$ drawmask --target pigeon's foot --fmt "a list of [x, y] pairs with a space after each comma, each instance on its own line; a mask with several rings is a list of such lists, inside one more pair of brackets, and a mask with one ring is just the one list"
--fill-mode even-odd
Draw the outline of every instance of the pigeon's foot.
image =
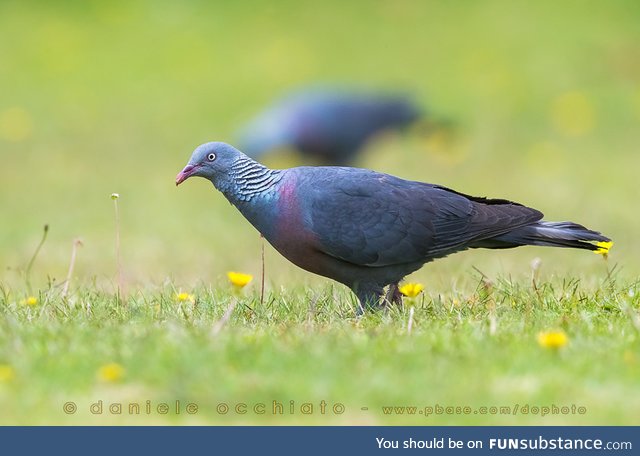
[[401, 306], [402, 304], [402, 300], [403, 296], [400, 292], [398, 283], [391, 283], [388, 288], [383, 302], [385, 305], [390, 306], [394, 305]]
[[384, 288], [377, 286], [358, 285], [360, 286], [355, 287], [354, 291], [358, 299], [358, 307], [356, 310], [357, 315], [362, 315], [365, 310], [370, 310], [375, 311], [384, 307], [384, 302], [380, 303]]

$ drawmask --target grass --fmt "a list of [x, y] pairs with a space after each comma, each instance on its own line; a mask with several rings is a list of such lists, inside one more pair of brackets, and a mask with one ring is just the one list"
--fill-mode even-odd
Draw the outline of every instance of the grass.
[[[393, 1], [365, 2], [135, 2], [0, 2], [0, 87], [7, 87], [0, 101], [0, 307], [0, 423], [5, 424], [237, 424], [638, 424], [640, 242], [640, 218], [637, 213], [638, 127], [640, 109], [638, 2], [541, 1], [529, 4], [500, 0], [470, 3]], [[407, 279], [427, 286], [416, 302], [411, 333], [407, 334], [409, 307], [354, 319], [352, 295], [341, 287], [298, 270], [267, 246], [265, 300], [260, 306], [261, 239], [206, 181], [190, 181], [176, 190], [173, 180], [197, 144], [209, 140], [234, 141], [234, 132], [253, 112], [288, 89], [320, 80], [408, 90], [435, 114], [455, 120], [458, 135], [448, 143], [414, 133], [384, 136], [372, 143], [358, 165], [408, 178], [447, 185], [465, 193], [507, 198], [541, 209], [549, 220], [572, 220], [603, 232], [616, 242], [607, 262], [587, 252], [538, 248], [469, 252], [433, 262]], [[586, 407], [584, 415], [496, 414], [384, 414], [382, 406], [486, 406], [517, 405]], [[199, 413], [90, 414], [88, 408], [97, 402], [196, 403]], [[314, 414], [218, 414], [218, 404], [316, 404]], [[555, 352], [537, 345], [538, 332], [559, 329], [567, 333], [569, 344]], [[240, 294], [234, 293], [224, 277], [229, 270], [251, 273], [256, 279]], [[322, 401], [344, 404], [344, 414], [317, 413]], [[30, 263], [47, 223], [50, 228], [42, 248]], [[118, 192], [118, 228], [109, 195]], [[194, 295], [195, 301], [176, 302], [180, 291]], [[541, 259], [534, 288], [531, 263]], [[66, 402], [78, 404], [74, 414], [62, 411]], [[101, 375], [101, 369], [113, 363], [123, 367]], [[271, 157], [270, 165], [286, 164], [286, 158]], [[32, 295], [37, 304], [22, 303]]]
[[[411, 333], [407, 333], [410, 300], [403, 307], [355, 319], [352, 297], [341, 289], [285, 289], [270, 293], [261, 307], [258, 287], [239, 294], [225, 284], [193, 290], [194, 299], [179, 302], [172, 284], [131, 294], [121, 303], [115, 293], [82, 287], [64, 300], [56, 287], [41, 293], [35, 306], [25, 305], [14, 291], [3, 289], [0, 305], [5, 315], [0, 327], [0, 361], [14, 367], [14, 378], [0, 385], [4, 424], [411, 424], [637, 424], [637, 380], [640, 370], [639, 284], [618, 283], [614, 274], [594, 288], [586, 287], [578, 280], [551, 280], [535, 285], [498, 278], [492, 284], [480, 276], [475, 290], [450, 295], [424, 294], [412, 301], [415, 308]], [[552, 329], [566, 332], [569, 344], [557, 350], [537, 345], [537, 333]], [[548, 414], [499, 414], [498, 409], [517, 406], [549, 407]], [[100, 368], [111, 363], [121, 365], [125, 373], [105, 380], [99, 378]], [[437, 407], [470, 407], [470, 414], [436, 414]], [[552, 407], [576, 407], [571, 414], [552, 414]], [[102, 414], [90, 414], [91, 405], [103, 401]], [[128, 413], [132, 403], [142, 404], [141, 415]], [[75, 413], [65, 413], [62, 408], [71, 401], [76, 405]], [[164, 402], [171, 409], [165, 416], [156, 410]], [[248, 414], [235, 413], [237, 404], [246, 404]], [[266, 414], [252, 412], [255, 404], [264, 404]], [[121, 404], [122, 414], [110, 413], [112, 404]], [[196, 403], [197, 413], [187, 414], [185, 407]], [[399, 414], [400, 407], [419, 407], [412, 415], [409, 408]], [[235, 305], [228, 321], [223, 315]], [[433, 415], [422, 414], [430, 405]], [[176, 400], [182, 412], [175, 414]], [[144, 411], [149, 400], [151, 414]]]

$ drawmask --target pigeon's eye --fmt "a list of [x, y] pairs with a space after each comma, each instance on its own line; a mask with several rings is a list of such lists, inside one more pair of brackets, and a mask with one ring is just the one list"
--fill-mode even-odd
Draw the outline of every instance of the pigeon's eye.
[[216, 157], [217, 156], [213, 153], [210, 153], [207, 157], [209, 161], [214, 161]]

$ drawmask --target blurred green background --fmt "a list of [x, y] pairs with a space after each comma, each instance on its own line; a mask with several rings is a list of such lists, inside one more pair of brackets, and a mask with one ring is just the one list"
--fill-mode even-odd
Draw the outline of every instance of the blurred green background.
[[[42, 224], [50, 223], [50, 236], [33, 270], [34, 281], [65, 277], [72, 240], [78, 236], [85, 242], [77, 263], [77, 276], [110, 282], [115, 274], [112, 192], [121, 193], [123, 264], [128, 283], [135, 285], [160, 282], [168, 277], [187, 285], [220, 277], [228, 268], [256, 272], [259, 264], [259, 237], [206, 181], [193, 181], [177, 190], [172, 181], [197, 144], [210, 140], [233, 141], [233, 133], [241, 123], [275, 97], [306, 83], [325, 82], [409, 90], [436, 114], [450, 117], [461, 126], [457, 140], [443, 145], [412, 135], [386, 138], [374, 143], [359, 165], [418, 180], [443, 184], [471, 194], [510, 198], [539, 208], [552, 220], [571, 219], [610, 235], [616, 242], [611, 258], [627, 273], [637, 273], [640, 253], [634, 238], [640, 227], [637, 211], [640, 128], [640, 5], [633, 1], [575, 2], [435, 2], [391, 0], [371, 2], [29, 2], [7, 1], [0, 2], [0, 154], [0, 208], [0, 261], [3, 281], [12, 283], [26, 264], [41, 235]], [[530, 258], [543, 256], [545, 272], [577, 272], [601, 265], [591, 254], [525, 248], [519, 252], [466, 253], [425, 268], [420, 274], [434, 282], [440, 273], [464, 275], [471, 263], [488, 272], [527, 273]], [[280, 273], [297, 281], [314, 281], [269, 250], [270, 279], [280, 280]]]
[[[64, 277], [73, 238], [81, 237], [86, 245], [79, 255], [77, 275], [101, 281], [114, 275], [112, 191], [121, 195], [124, 270], [130, 283], [144, 284], [170, 277], [186, 284], [218, 277], [229, 268], [256, 272], [260, 245], [257, 235], [206, 181], [191, 182], [177, 190], [172, 181], [197, 144], [210, 140], [232, 141], [235, 128], [262, 106], [292, 87], [322, 81], [411, 90], [433, 112], [453, 118], [462, 128], [456, 143], [434, 148], [412, 135], [375, 142], [359, 164], [412, 179], [444, 184], [468, 193], [509, 198], [540, 208], [550, 220], [571, 219], [608, 234], [616, 241], [612, 257], [627, 272], [637, 272], [639, 251], [634, 238], [640, 227], [637, 211], [640, 128], [640, 5], [633, 1], [577, 2], [433, 2], [392, 0], [372, 2], [7, 2], [0, 3], [0, 147], [2, 158], [0, 169], [0, 258], [3, 280], [11, 281], [31, 256], [45, 222], [51, 224], [50, 236], [34, 269], [34, 277]], [[582, 252], [526, 250], [522, 252], [471, 253], [422, 270], [426, 277], [453, 266], [462, 275], [469, 261], [489, 271], [521, 273], [536, 254], [548, 260], [543, 270], [569, 271], [573, 264], [588, 269], [597, 259]], [[274, 280], [280, 270], [300, 280], [312, 280], [268, 252]], [[528, 259], [522, 269], [511, 269], [522, 258]]]
[[[66, 276], [73, 239], [82, 239], [72, 287], [80, 285], [113, 292], [116, 273], [113, 192], [120, 193], [122, 260], [126, 286], [131, 291], [181, 289], [224, 284], [228, 269], [260, 274], [260, 239], [254, 229], [205, 180], [193, 180], [176, 189], [174, 179], [198, 144], [211, 140], [231, 141], [238, 126], [267, 103], [294, 87], [323, 82], [413, 91], [420, 103], [459, 125], [455, 138], [445, 141], [416, 134], [386, 135], [371, 145], [359, 165], [408, 178], [446, 185], [466, 193], [513, 199], [544, 211], [548, 220], [572, 220], [607, 234], [616, 242], [607, 263], [589, 252], [539, 248], [468, 252], [435, 262], [414, 274], [413, 279], [426, 284], [429, 298], [442, 303], [441, 292], [461, 296], [479, 286], [477, 268], [491, 278], [506, 276], [528, 284], [533, 258], [541, 257], [541, 277], [562, 281], [567, 275], [587, 288], [599, 284], [613, 266], [626, 281], [636, 282], [640, 265], [638, 198], [640, 159], [640, 3], [633, 1], [381, 1], [267, 2], [71, 1], [35, 2], [2, 0], [0, 10], [0, 284], [20, 296], [24, 290], [24, 270], [48, 222], [51, 232], [31, 272], [34, 289], [44, 290], [50, 280], [61, 282]], [[328, 292], [327, 281], [294, 268], [270, 248], [266, 249], [267, 289], [283, 291], [283, 295]], [[205, 352], [194, 352], [203, 386], [211, 383], [208, 349], [222, 355], [205, 343]], [[229, 377], [227, 389], [249, 391], [260, 381], [241, 372]], [[344, 322], [329, 338], [337, 346], [360, 335]], [[185, 331], [171, 322], [166, 337], [171, 351]], [[287, 383], [279, 370], [273, 384], [306, 391], [304, 381]], [[49, 393], [31, 393], [26, 385], [21, 398], [32, 398], [34, 411]], [[137, 340], [144, 338], [135, 324], [115, 327]], [[588, 336], [578, 336], [578, 349], [584, 346], [608, 348]], [[627, 389], [620, 389], [607, 414], [628, 400]], [[508, 346], [500, 359], [506, 373], [514, 369]], [[437, 399], [458, 398], [447, 382]], [[117, 332], [105, 353], [126, 345]], [[177, 347], [166, 369], [184, 360]], [[238, 346], [255, 336], [240, 330]], [[626, 334], [612, 339], [621, 346], [630, 343]], [[414, 345], [408, 338], [400, 344], [408, 354]], [[90, 348], [92, 330], [80, 338]], [[381, 379], [379, 391], [396, 389]], [[503, 344], [499, 340], [487, 343], [499, 352]], [[22, 323], [26, 341], [31, 337], [28, 323]], [[611, 390], [604, 381], [598, 397]], [[63, 326], [53, 339], [66, 337]], [[344, 346], [350, 364], [354, 352]], [[521, 343], [536, 346], [532, 336]], [[184, 361], [184, 373], [195, 366]], [[528, 366], [528, 350], [520, 365]], [[16, 310], [28, 322], [27, 311]], [[149, 341], [149, 354], [158, 347]], [[467, 361], [473, 368], [476, 352]], [[87, 347], [86, 360], [95, 356]]]

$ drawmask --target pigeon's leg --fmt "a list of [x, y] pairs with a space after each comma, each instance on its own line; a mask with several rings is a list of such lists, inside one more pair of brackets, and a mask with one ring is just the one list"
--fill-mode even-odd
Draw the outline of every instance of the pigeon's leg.
[[383, 294], [383, 288], [377, 285], [365, 284], [357, 284], [353, 289], [359, 301], [358, 305], [357, 314], [362, 315], [366, 309], [372, 310], [376, 310], [380, 308], [380, 299]]
[[401, 306], [403, 297], [399, 290], [398, 282], [389, 285], [386, 295], [384, 300], [385, 304], [390, 306], [393, 305]]

